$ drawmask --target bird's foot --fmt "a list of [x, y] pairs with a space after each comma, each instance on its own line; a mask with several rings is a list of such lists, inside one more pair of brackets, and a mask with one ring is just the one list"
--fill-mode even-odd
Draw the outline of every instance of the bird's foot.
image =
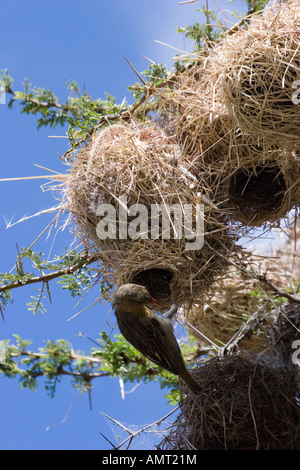
[[179, 290], [175, 280], [174, 277], [173, 277], [170, 283], [170, 290], [172, 302], [172, 304], [176, 304], [178, 293]]

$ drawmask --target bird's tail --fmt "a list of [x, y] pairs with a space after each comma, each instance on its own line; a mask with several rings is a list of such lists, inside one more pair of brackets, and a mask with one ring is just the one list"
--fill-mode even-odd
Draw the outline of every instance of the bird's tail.
[[180, 377], [192, 391], [196, 394], [197, 394], [201, 391], [201, 387], [199, 383], [195, 380], [187, 369], [186, 369], [180, 373]]

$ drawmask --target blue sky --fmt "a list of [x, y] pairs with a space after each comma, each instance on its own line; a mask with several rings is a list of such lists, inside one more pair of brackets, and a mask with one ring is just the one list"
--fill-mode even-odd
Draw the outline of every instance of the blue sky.
[[[158, 40], [185, 50], [191, 50], [191, 43], [176, 33], [177, 27], [204, 21], [203, 17], [195, 11], [197, 4], [178, 5], [178, 0], [88, 0], [84, 2], [73, 0], [43, 2], [39, 0], [2, 2], [0, 23], [0, 69], [7, 68], [14, 81], [14, 89], [19, 91], [26, 76], [33, 85], [52, 89], [63, 102], [67, 96], [66, 81], [74, 79], [95, 98], [105, 98], [105, 92], [110, 92], [120, 102], [126, 97], [131, 99], [126, 87], [136, 82], [136, 77], [123, 57], [127, 56], [140, 73], [148, 67], [146, 56], [159, 63], [171, 65], [175, 51], [154, 41]], [[122, 399], [117, 378], [103, 378], [94, 382], [91, 411], [87, 395], [79, 397], [66, 378], [59, 384], [54, 400], [48, 397], [41, 381], [37, 392], [19, 389], [17, 380], [2, 379], [0, 383], [0, 449], [110, 449], [101, 432], [114, 442], [114, 436], [100, 411], [128, 425], [141, 425], [156, 421], [171, 410], [158, 386], [153, 383], [142, 385]], [[32, 350], [43, 346], [43, 340], [63, 338], [70, 341], [75, 348], [87, 351], [94, 345], [77, 334], [81, 331], [95, 340], [103, 328], [107, 328], [106, 319], [110, 306], [95, 306], [72, 321], [66, 321], [77, 311], [73, 309], [77, 301], [57, 287], [54, 281], [51, 285], [52, 303], [45, 314], [32, 315], [26, 307], [33, 289], [25, 287], [14, 292], [14, 302], [5, 309], [5, 323], [0, 319], [1, 339], [13, 339], [12, 335], [16, 333], [33, 340]], [[33, 165], [38, 164], [61, 172], [65, 170], [58, 157], [66, 151], [66, 139], [50, 139], [48, 135], [64, 135], [66, 129], [37, 129], [34, 116], [21, 115], [19, 105], [15, 104], [12, 110], [0, 104], [0, 153], [1, 165], [0, 178], [33, 176], [45, 173]], [[53, 206], [55, 202], [50, 192], [42, 192], [40, 186], [44, 181], [0, 182], [0, 213], [9, 220], [14, 217], [15, 222], [22, 217]], [[51, 216], [43, 215], [6, 230], [4, 219], [0, 217], [0, 234], [1, 272], [9, 271], [13, 267], [16, 257], [16, 244], [21, 248], [29, 245], [51, 220]], [[73, 241], [72, 236], [67, 229], [42, 238], [35, 249], [52, 256]], [[240, 0], [229, 6], [223, 1], [217, 3], [225, 8], [241, 9]], [[95, 295], [93, 291], [80, 308], [93, 303]], [[114, 324], [114, 315], [109, 313], [110, 324]], [[212, 0], [209, 7], [216, 8]]]

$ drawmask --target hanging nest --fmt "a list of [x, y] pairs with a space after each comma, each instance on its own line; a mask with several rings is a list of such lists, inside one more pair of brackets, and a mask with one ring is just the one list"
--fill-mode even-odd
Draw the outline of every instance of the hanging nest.
[[300, 450], [300, 414], [299, 391], [295, 382], [294, 373], [283, 365], [266, 358], [252, 356], [248, 354], [223, 357], [216, 357], [208, 361], [194, 372], [194, 376], [201, 385], [202, 391], [199, 395], [187, 393], [181, 402], [181, 413], [174, 424], [171, 433], [165, 437], [158, 449], [165, 450], [296, 450]]
[[[264, 333], [265, 341], [268, 345], [267, 353], [265, 346], [262, 352], [241, 350], [229, 356], [215, 356], [193, 370], [193, 375], [203, 389], [200, 394], [196, 395], [183, 388], [180, 406], [181, 412], [174, 424], [169, 435], [164, 438], [159, 447], [164, 450], [252, 450], [256, 449], [267, 450], [300, 450], [300, 388], [299, 355], [295, 349], [295, 340], [299, 340], [300, 322], [300, 305], [297, 301], [284, 305], [280, 305], [270, 312], [268, 326]], [[297, 360], [292, 356], [295, 351]]]
[[[150, 292], [160, 303], [160, 310], [170, 307], [170, 282], [173, 278], [180, 287], [178, 302], [190, 304], [210, 288], [211, 284], [226, 271], [230, 253], [235, 251], [234, 236], [230, 234], [219, 210], [206, 197], [206, 190], [188, 170], [186, 158], [177, 145], [160, 129], [153, 123], [140, 123], [132, 122], [111, 125], [95, 135], [90, 143], [80, 151], [70, 171], [65, 188], [66, 207], [73, 215], [78, 234], [84, 246], [90, 251], [99, 252], [100, 270], [106, 280], [116, 287], [127, 282], [135, 282], [146, 286]], [[198, 249], [190, 249], [188, 243], [196, 241], [194, 235], [200, 230], [196, 222], [196, 213], [199, 203], [203, 204], [204, 220], [204, 245]], [[170, 208], [174, 204], [182, 210], [183, 229], [181, 234], [175, 215], [165, 210], [166, 219], [153, 217], [153, 210]], [[104, 204], [114, 208], [112, 213], [103, 214], [98, 211]], [[134, 204], [143, 205], [143, 213], [136, 213]], [[189, 204], [192, 211], [189, 220], [187, 210], [185, 204]], [[102, 225], [106, 219], [106, 227]]]
[[208, 193], [210, 198], [223, 212], [231, 221], [250, 226], [262, 226], [267, 223], [276, 225], [300, 200], [300, 185], [297, 180], [297, 174], [300, 180], [300, 159], [296, 152], [271, 144], [264, 138], [247, 133], [242, 133], [235, 121], [228, 113], [223, 104], [216, 99], [216, 92], [208, 78], [210, 73], [201, 65], [199, 73], [203, 80], [198, 81], [197, 68], [193, 76], [183, 77], [176, 91], [168, 94], [165, 100], [167, 105], [172, 111], [172, 117], [168, 125], [189, 162], [189, 171], [195, 175], [200, 183], [209, 189]]
[[265, 10], [262, 16], [252, 19], [249, 27], [226, 38], [216, 48], [209, 58], [209, 68], [216, 86], [220, 91], [220, 99], [243, 132], [249, 132], [281, 147], [298, 148], [300, 144], [300, 113], [299, 98], [300, 60], [300, 39], [299, 35], [300, 21], [300, 2], [292, 0], [285, 3], [279, 2]]

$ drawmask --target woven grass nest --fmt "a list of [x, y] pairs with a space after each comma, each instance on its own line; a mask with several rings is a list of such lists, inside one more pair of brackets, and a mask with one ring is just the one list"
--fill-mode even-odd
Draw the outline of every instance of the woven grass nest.
[[300, 5], [297, 0], [285, 2], [277, 2], [271, 7], [266, 8], [262, 16], [257, 18], [253, 18], [249, 27], [225, 39], [209, 57], [210, 63], [208, 67], [214, 75], [214, 80], [220, 88], [221, 100], [242, 131], [258, 135], [273, 144], [290, 148], [298, 148], [300, 144], [300, 109], [298, 96], [300, 87], [298, 81], [300, 77]]
[[216, 100], [214, 87], [208, 79], [210, 71], [204, 70], [202, 74], [196, 70], [196, 79], [189, 76], [179, 84], [176, 93], [172, 92], [166, 99], [167, 105], [172, 111], [172, 117], [168, 125], [182, 150], [188, 157], [190, 164], [190, 170], [204, 186], [210, 189], [210, 198], [228, 217], [232, 221], [249, 226], [262, 226], [266, 224], [277, 224], [300, 200], [300, 160], [297, 152], [271, 144], [265, 138], [241, 131], [235, 120], [227, 111], [222, 103]]
[[[135, 282], [146, 286], [154, 297], [159, 301], [161, 310], [170, 306], [170, 283], [173, 278], [180, 287], [178, 302], [190, 304], [210, 288], [211, 284], [226, 271], [230, 253], [235, 251], [234, 239], [224, 221], [220, 210], [206, 199], [206, 188], [190, 173], [186, 158], [177, 145], [158, 127], [153, 123], [138, 123], [133, 121], [110, 125], [96, 134], [88, 145], [81, 149], [71, 169], [65, 185], [65, 195], [66, 207], [73, 216], [81, 242], [90, 251], [99, 253], [100, 270], [106, 280], [116, 287], [127, 282]], [[128, 230], [133, 221], [132, 212], [128, 213], [137, 203], [142, 204], [151, 213], [151, 205], [169, 207], [178, 203], [182, 209], [186, 203], [192, 206], [192, 229], [197, 232], [196, 219], [196, 208], [199, 203], [204, 203], [204, 246], [198, 250], [187, 249], [187, 239], [183, 233], [181, 238], [176, 238], [176, 230], [175, 219], [171, 218], [169, 239], [163, 238], [165, 229], [160, 220], [156, 240], [152, 236], [150, 218], [146, 219], [146, 225], [137, 225], [133, 236], [128, 237]], [[112, 205], [116, 211], [115, 238], [100, 239], [97, 233], [97, 227], [100, 219], [98, 209], [103, 204]], [[119, 216], [128, 216], [123, 225], [119, 224]], [[127, 230], [123, 239], [120, 235], [122, 228]], [[147, 232], [149, 238], [140, 235]]]
[[300, 397], [299, 366], [291, 361], [294, 341], [299, 338], [300, 316], [300, 304], [296, 302], [277, 307], [271, 312], [269, 326], [265, 336], [269, 343], [269, 352], [247, 351], [239, 351], [227, 356], [215, 356], [193, 370], [193, 374], [202, 387], [200, 395], [193, 394], [184, 388], [180, 404], [181, 412], [172, 427], [170, 434], [165, 437], [158, 448], [165, 450], [256, 450], [300, 450]]
[[216, 357], [208, 361], [194, 373], [196, 380], [201, 384], [202, 392], [198, 395], [186, 394], [181, 403], [181, 413], [174, 424], [171, 433], [165, 438], [158, 448], [164, 450], [292, 450], [300, 449], [300, 408], [298, 395], [299, 390], [295, 381], [294, 373], [283, 365], [267, 358], [246, 355], [235, 355], [222, 358]]

